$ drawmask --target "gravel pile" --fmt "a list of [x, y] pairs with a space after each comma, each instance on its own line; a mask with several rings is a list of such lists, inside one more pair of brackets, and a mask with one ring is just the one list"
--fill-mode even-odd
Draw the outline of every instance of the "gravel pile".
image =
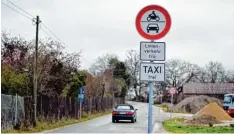
[[172, 108], [171, 110], [174, 112], [180, 111], [189, 113], [194, 114], [201, 110], [203, 107], [210, 103], [214, 102], [218, 104], [220, 106], [222, 106], [222, 102], [219, 99], [203, 95], [199, 95], [201, 96], [196, 96], [188, 97], [183, 100], [179, 103], [173, 107]]
[[192, 117], [196, 118], [200, 118], [199, 117], [204, 115], [211, 116], [215, 117], [217, 120], [222, 121], [231, 121], [233, 120], [232, 117], [229, 116], [218, 104], [214, 103], [211, 103], [209, 104], [203, 108]]

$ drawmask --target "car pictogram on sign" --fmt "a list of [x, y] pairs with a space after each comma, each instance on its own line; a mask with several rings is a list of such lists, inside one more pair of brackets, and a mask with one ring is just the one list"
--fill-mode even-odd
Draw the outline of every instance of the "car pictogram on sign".
[[152, 23], [154, 24], [148, 24], [147, 29], [147, 33], [149, 33], [151, 31], [156, 31], [157, 34], [159, 32], [159, 28], [158, 24], [154, 23], [156, 24]]

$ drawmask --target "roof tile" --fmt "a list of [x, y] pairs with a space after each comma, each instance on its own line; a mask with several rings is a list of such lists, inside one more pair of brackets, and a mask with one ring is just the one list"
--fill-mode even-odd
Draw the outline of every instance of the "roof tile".
[[186, 94], [223, 94], [232, 93], [234, 90], [234, 83], [188, 83], [183, 86], [183, 93]]

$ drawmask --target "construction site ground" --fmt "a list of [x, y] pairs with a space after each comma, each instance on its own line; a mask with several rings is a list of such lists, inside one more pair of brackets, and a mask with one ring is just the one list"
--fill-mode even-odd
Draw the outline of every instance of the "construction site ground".
[[162, 125], [162, 126], [166, 132], [167, 133], [233, 133], [234, 131], [234, 127], [230, 127], [230, 125], [234, 123], [234, 121], [220, 121], [220, 123], [218, 124], [213, 124], [213, 127], [209, 127], [209, 125], [204, 125], [204, 124], [200, 126], [190, 126], [185, 123], [186, 121], [194, 119], [193, 118], [194, 114], [175, 113], [165, 112], [161, 109], [160, 108], [160, 112], [164, 114], [164, 115], [169, 117], [168, 120], [164, 121]]
[[[172, 105], [169, 103], [165, 103], [161, 104], [161, 112], [164, 112], [170, 116], [170, 119], [166, 121], [163, 123], [164, 129], [170, 132], [180, 132], [182, 133], [190, 131], [193, 132], [195, 128], [200, 129], [201, 134], [202, 133], [210, 132], [225, 133], [234, 132], [234, 127], [231, 126], [234, 125], [234, 119], [229, 116], [222, 108], [222, 101], [218, 100], [218, 99], [206, 96], [196, 96], [194, 97], [190, 97], [185, 99], [176, 105]], [[179, 128], [181, 127], [185, 130], [182, 130], [174, 128], [177, 124]], [[165, 111], [165, 110], [166, 105], [167, 106], [169, 110]], [[187, 112], [187, 114], [184, 113]], [[173, 113], [176, 112], [178, 113]], [[174, 127], [173, 125], [174, 122]]]

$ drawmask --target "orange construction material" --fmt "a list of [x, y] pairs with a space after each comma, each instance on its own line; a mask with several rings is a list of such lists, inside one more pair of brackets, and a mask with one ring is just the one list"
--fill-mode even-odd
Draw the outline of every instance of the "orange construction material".
[[215, 117], [216, 119], [220, 121], [224, 121], [226, 120], [231, 121], [233, 120], [232, 117], [229, 116], [217, 103], [213, 102], [214, 103], [211, 103], [207, 105], [194, 115], [194, 117], [198, 117], [203, 115], [207, 115]]

